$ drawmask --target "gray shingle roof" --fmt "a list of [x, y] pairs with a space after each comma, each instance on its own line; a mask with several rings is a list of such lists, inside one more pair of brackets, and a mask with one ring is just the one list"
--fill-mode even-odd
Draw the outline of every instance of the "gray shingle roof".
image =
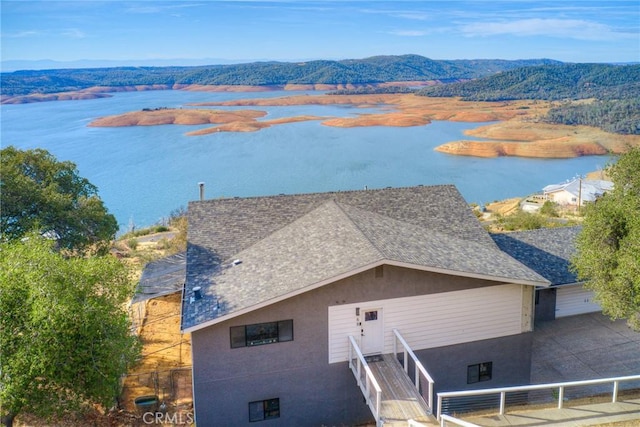
[[576, 283], [578, 279], [570, 269], [570, 260], [575, 251], [575, 240], [582, 227], [571, 227], [547, 228], [534, 230], [490, 235], [503, 251], [549, 280], [554, 285], [559, 285]]
[[[510, 281], [545, 283], [544, 279], [498, 249], [489, 235], [481, 226], [454, 186], [434, 186], [266, 197], [210, 200], [189, 203], [189, 242], [187, 260], [187, 280], [182, 325], [184, 329], [288, 295], [366, 267], [385, 262], [395, 262], [477, 276], [500, 278]], [[193, 303], [189, 301], [194, 285], [203, 289], [203, 298]], [[235, 259], [242, 263], [233, 265]]]
[[185, 282], [186, 272], [186, 253], [183, 252], [148, 263], [144, 268], [138, 284], [136, 288], [136, 293], [132, 299], [132, 303], [140, 302], [151, 298], [176, 292], [181, 291]]

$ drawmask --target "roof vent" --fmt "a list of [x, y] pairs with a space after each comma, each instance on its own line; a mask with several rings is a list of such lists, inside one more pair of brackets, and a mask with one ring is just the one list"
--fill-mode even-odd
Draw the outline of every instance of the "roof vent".
[[232, 263], [233, 266], [236, 266], [242, 263], [243, 262], [239, 259], [235, 259]]
[[193, 288], [194, 296], [196, 300], [198, 300], [202, 298], [202, 294], [201, 287], [199, 286], [197, 286]]
[[204, 199], [204, 187], [205, 183], [204, 182], [200, 182], [198, 183], [199, 187], [199, 193], [200, 201], [203, 201]]

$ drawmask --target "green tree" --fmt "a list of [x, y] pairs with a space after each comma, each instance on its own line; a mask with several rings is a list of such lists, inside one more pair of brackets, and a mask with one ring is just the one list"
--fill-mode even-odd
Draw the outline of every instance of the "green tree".
[[0, 214], [0, 232], [3, 240], [11, 240], [18, 239], [35, 229], [51, 236], [57, 236], [60, 247], [76, 251], [95, 250], [104, 252], [118, 230], [118, 225], [114, 216], [109, 214], [102, 201], [97, 195], [97, 188], [86, 179], [79, 176], [76, 165], [68, 161], [60, 162], [46, 150], [40, 149], [22, 151], [10, 146], [0, 151], [0, 204], [2, 208]]
[[617, 162], [608, 168], [608, 172], [614, 184], [614, 189], [592, 204], [586, 206], [583, 228], [577, 239], [577, 252], [571, 262], [580, 279], [587, 280], [585, 287], [594, 290], [597, 301], [601, 304], [604, 313], [614, 319], [625, 318], [633, 329], [640, 330], [640, 147], [636, 147], [620, 157]]
[[15, 417], [23, 411], [43, 417], [81, 411], [92, 404], [100, 404], [105, 409], [112, 407], [119, 392], [119, 380], [140, 353], [139, 341], [131, 332], [125, 303], [131, 295], [133, 287], [128, 270], [119, 260], [109, 256], [67, 258], [53, 248], [53, 242], [33, 232], [21, 240], [0, 243], [0, 356], [0, 413], [3, 425], [11, 426]]

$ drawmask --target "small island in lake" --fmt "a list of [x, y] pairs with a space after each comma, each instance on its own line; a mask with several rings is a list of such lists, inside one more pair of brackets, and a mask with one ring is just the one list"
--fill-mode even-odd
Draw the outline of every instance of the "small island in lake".
[[[497, 122], [492, 124], [465, 131], [473, 139], [450, 142], [437, 147], [436, 151], [454, 155], [485, 157], [512, 156], [544, 158], [566, 158], [624, 152], [630, 146], [640, 145], [640, 136], [609, 133], [594, 127], [584, 126], [572, 126], [540, 122], [538, 118], [546, 114], [553, 105], [551, 101], [534, 101], [528, 100], [491, 102], [475, 101], [465, 101], [455, 98], [439, 98], [419, 96], [412, 94], [369, 94], [365, 95], [299, 95], [276, 98], [261, 98], [191, 104], [194, 108], [167, 109], [156, 108], [100, 118], [91, 122], [89, 126], [102, 127], [129, 126], [147, 126], [171, 124], [189, 125], [212, 124], [217, 126], [188, 132], [190, 136], [213, 134], [219, 132], [252, 132], [271, 126], [302, 121], [321, 121], [322, 125], [339, 127], [380, 126], [424, 126], [435, 120], [443, 120], [465, 122]], [[359, 108], [380, 107], [381, 113], [363, 113], [353, 117], [296, 116], [271, 120], [258, 120], [267, 116], [267, 112], [254, 109], [238, 109], [230, 110], [208, 109], [201, 107], [240, 107], [289, 106], [294, 105], [347, 105]]]
[[[0, 103], [11, 104], [60, 100], [79, 100], [110, 96], [111, 92], [158, 90], [174, 90], [207, 92], [334, 91], [327, 94], [286, 96], [279, 98], [246, 99], [212, 103], [201, 103], [176, 109], [156, 108], [97, 119], [89, 126], [147, 126], [173, 124], [214, 126], [188, 131], [189, 136], [215, 134], [221, 132], [254, 132], [267, 127], [302, 121], [317, 121], [326, 126], [349, 128], [367, 126], [425, 126], [435, 120], [483, 123], [478, 128], [466, 131], [466, 138], [441, 145], [435, 149], [446, 154], [485, 157], [509, 156], [559, 158], [620, 153], [640, 144], [640, 64], [573, 64], [550, 60], [469, 60], [438, 61], [416, 55], [370, 57], [359, 60], [257, 63], [194, 67], [117, 68], [94, 70], [38, 70], [3, 73]], [[270, 120], [260, 106], [347, 105], [356, 108], [377, 108], [375, 113], [365, 112], [347, 117], [325, 117], [302, 115]], [[235, 107], [222, 110], [209, 109], [216, 106]]]

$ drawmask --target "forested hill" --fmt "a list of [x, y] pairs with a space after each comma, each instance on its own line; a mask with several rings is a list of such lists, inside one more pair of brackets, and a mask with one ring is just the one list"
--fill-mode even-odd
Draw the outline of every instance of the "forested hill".
[[421, 95], [443, 97], [460, 97], [465, 100], [476, 101], [495, 101], [525, 99], [556, 100], [572, 100], [593, 98], [603, 100], [640, 98], [640, 65], [576, 64], [553, 64], [521, 68], [502, 72], [474, 80], [424, 88], [417, 93]]
[[388, 82], [438, 80], [454, 80], [473, 79], [512, 69], [547, 64], [561, 64], [556, 61], [545, 59], [519, 60], [434, 60], [416, 55], [379, 56], [362, 59], [353, 59], [338, 61], [321, 60], [298, 63], [276, 62], [260, 62], [243, 64], [181, 67], [130, 67], [20, 71], [1, 74], [1, 95], [11, 96], [72, 91], [98, 86], [166, 85], [250, 85], [267, 86], [293, 84], [366, 84]]
[[[628, 65], [622, 66], [599, 64], [563, 64], [523, 68], [503, 72], [476, 80], [429, 87], [418, 91], [420, 95], [443, 97], [460, 97], [465, 100], [476, 101], [495, 101], [529, 99], [566, 101], [551, 109], [544, 120], [552, 123], [595, 126], [607, 131], [622, 134], [640, 134], [640, 65]], [[571, 102], [585, 99], [593, 100], [590, 102]]]

